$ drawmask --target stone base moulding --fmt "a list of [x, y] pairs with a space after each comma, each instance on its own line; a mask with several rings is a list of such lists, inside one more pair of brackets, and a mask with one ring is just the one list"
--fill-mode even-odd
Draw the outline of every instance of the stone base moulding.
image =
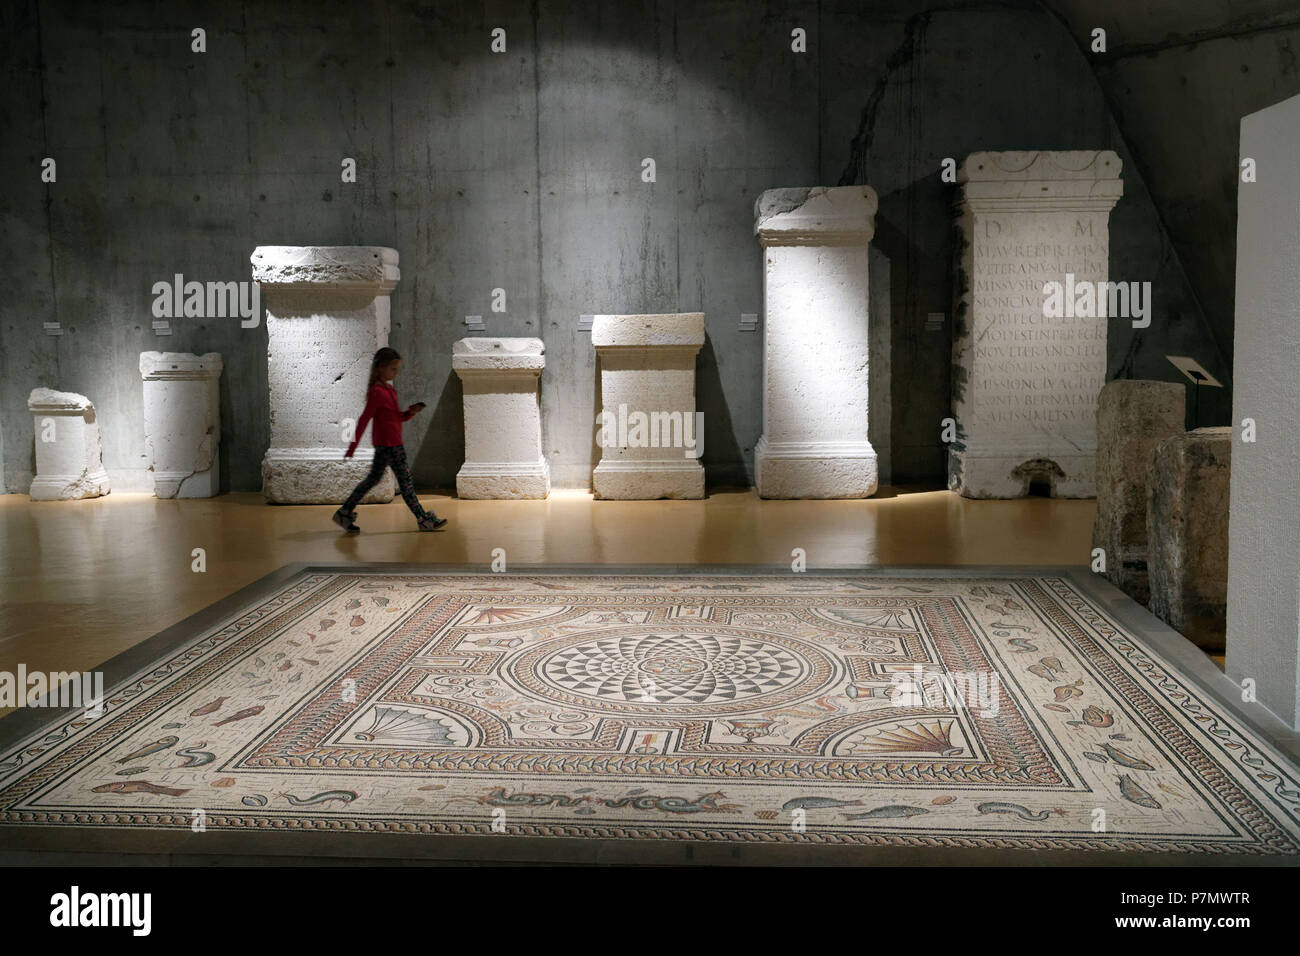
[[771, 189], [764, 192], [755, 203], [755, 230], [764, 254], [763, 432], [755, 450], [755, 485], [763, 498], [861, 498], [875, 494], [878, 484], [878, 458], [869, 440], [869, 258], [878, 198], [870, 186]]
[[[976, 152], [967, 157], [960, 170], [961, 195], [955, 212], [960, 241], [953, 329], [953, 412], [958, 439], [949, 446], [949, 488], [969, 498], [1007, 498], [1023, 496], [1036, 484], [1055, 497], [1095, 496], [1096, 400], [1106, 375], [1107, 314], [1075, 314], [1074, 288], [1098, 290], [1108, 280], [1109, 212], [1122, 194], [1121, 162], [1113, 150]], [[1061, 314], [1048, 307], [1047, 283], [1060, 283]]]
[[453, 344], [452, 366], [462, 382], [465, 428], [466, 460], [456, 477], [457, 496], [468, 499], [545, 499], [550, 491], [549, 465], [542, 452], [540, 408], [538, 397], [539, 379], [545, 363], [543, 342], [538, 338], [463, 338]]
[[36, 473], [29, 490], [30, 499], [50, 501], [92, 498], [110, 494], [110, 479], [103, 466], [100, 435], [94, 404], [83, 395], [38, 387], [29, 394], [28, 407], [34, 418]]
[[[390, 294], [400, 278], [398, 253], [391, 248], [354, 246], [258, 246], [252, 254], [253, 277], [260, 285], [267, 311], [271, 441], [262, 464], [264, 496], [272, 503], [342, 503], [369, 469], [373, 451], [369, 428], [359, 443], [353, 459], [343, 458], [351, 435], [345, 435], [345, 422], [359, 419], [365, 403], [371, 361], [376, 350], [387, 345], [390, 326]], [[397, 486], [389, 471], [362, 503], [391, 501]]]
[[994, 449], [972, 448], [949, 448], [949, 489], [958, 491], [965, 497], [985, 499], [1009, 499], [1027, 496], [1037, 488], [1056, 498], [1093, 498], [1096, 492], [1094, 454], [1088, 449], [1082, 454], [1076, 449], [1070, 449], [1069, 453], [1037, 447], [1020, 452], [1008, 451], [1005, 446]]
[[[345, 459], [340, 456], [312, 457], [315, 449], [283, 449], [269, 450], [262, 462], [263, 494], [270, 503], [285, 504], [342, 504], [358, 483], [366, 477], [372, 465], [373, 450], [373, 446], [363, 450], [359, 448], [352, 459]], [[396, 493], [396, 481], [391, 471], [386, 471], [381, 481], [362, 500], [362, 504], [390, 502]]]
[[[695, 398], [695, 362], [706, 336], [704, 313], [593, 316], [592, 340], [601, 364], [602, 423], [598, 423], [602, 456], [591, 477], [596, 499], [638, 500], [664, 498], [700, 499], [706, 494], [704, 468], [691, 451], [704, 437], [696, 433]], [[624, 424], [637, 412], [651, 421], [645, 443], [624, 442]]]
[[771, 442], [763, 435], [755, 448], [755, 481], [763, 489], [760, 496], [773, 499], [808, 498], [816, 499], [870, 497], [878, 488], [877, 456], [870, 442]]
[[220, 436], [219, 379], [223, 366], [220, 353], [197, 354], [148, 351], [140, 355], [139, 367], [143, 382], [145, 439], [146, 453], [153, 476], [155, 496], [161, 498], [203, 498], [215, 496], [219, 490], [219, 454]]

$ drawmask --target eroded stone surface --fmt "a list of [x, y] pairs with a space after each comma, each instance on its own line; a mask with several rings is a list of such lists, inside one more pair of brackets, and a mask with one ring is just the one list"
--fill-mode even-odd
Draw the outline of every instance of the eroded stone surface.
[[1145, 606], [1149, 598], [1147, 519], [1148, 487], [1156, 442], [1182, 434], [1185, 428], [1185, 387], [1178, 383], [1138, 380], [1115, 380], [1103, 386], [1098, 400], [1096, 469], [1097, 479], [1097, 507], [1093, 532], [1093, 546], [1106, 551], [1106, 578]]
[[146, 452], [154, 478], [154, 494], [160, 498], [193, 498], [212, 497], [219, 492], [219, 455], [220, 435], [219, 380], [223, 365], [219, 353], [196, 354], [148, 351], [141, 354], [139, 366], [143, 382], [145, 442]]
[[474, 338], [461, 339], [453, 344], [452, 366], [462, 381], [464, 412], [466, 460], [457, 475], [457, 495], [468, 499], [546, 498], [549, 493], [549, 467], [542, 448], [538, 383], [545, 362], [543, 341], [535, 338]]
[[[251, 257], [254, 279], [259, 282], [267, 310], [271, 442], [263, 461], [263, 493], [268, 501], [282, 503], [341, 503], [368, 470], [373, 451], [369, 428], [350, 461], [343, 457], [351, 436], [344, 423], [358, 420], [364, 407], [373, 352], [387, 344], [390, 326], [390, 293], [400, 278], [397, 251], [384, 247], [327, 247], [259, 246]], [[362, 502], [390, 501], [396, 484], [390, 471]]]
[[960, 169], [961, 195], [957, 221], [962, 237], [953, 345], [953, 407], [958, 439], [950, 445], [949, 487], [970, 498], [1004, 498], [1024, 496], [1036, 485], [1056, 497], [1090, 497], [1095, 494], [1096, 400], [1106, 372], [1106, 317], [1045, 317], [1044, 286], [1046, 282], [1104, 282], [1108, 279], [1109, 212], [1122, 193], [1121, 163], [1114, 151], [983, 151], [969, 155]]
[[1149, 553], [1150, 611], [1204, 649], [1218, 650], [1224, 647], [1228, 569], [1228, 526], [1232, 435], [1230, 427], [1199, 429], [1157, 442], [1154, 452], [1147, 511]]
[[763, 431], [755, 450], [755, 480], [760, 496], [767, 498], [853, 498], [874, 495], [878, 484], [877, 456], [869, 440], [869, 242], [873, 235], [877, 196], [869, 186], [778, 189], [765, 191], [755, 203], [755, 227], [764, 255], [764, 324]]
[[[599, 315], [593, 317], [592, 340], [600, 361], [603, 422], [596, 422], [603, 443], [600, 460], [592, 475], [595, 498], [616, 499], [703, 498], [705, 488], [704, 473], [696, 450], [703, 437], [698, 431], [695, 413], [695, 361], [706, 335], [704, 313], [677, 314]], [[638, 415], [647, 425], [637, 434]]]
[[28, 407], [34, 418], [36, 474], [29, 491], [31, 500], [69, 500], [98, 497], [110, 493], [109, 477], [103, 466], [99, 428], [93, 403], [83, 395], [38, 387], [29, 394]]

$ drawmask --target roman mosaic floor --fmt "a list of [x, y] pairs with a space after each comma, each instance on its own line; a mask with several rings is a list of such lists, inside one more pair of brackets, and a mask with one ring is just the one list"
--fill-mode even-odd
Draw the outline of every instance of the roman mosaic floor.
[[76, 713], [12, 739], [13, 717], [0, 723], [0, 834], [67, 828], [96, 833], [101, 846], [147, 831], [181, 829], [258, 835], [266, 832], [452, 834], [789, 844], [1296, 855], [1300, 848], [1300, 773], [1294, 763], [1184, 680], [1067, 576], [824, 573], [426, 572], [362, 567], [346, 569], [305, 568], [115, 680], [101, 717]]

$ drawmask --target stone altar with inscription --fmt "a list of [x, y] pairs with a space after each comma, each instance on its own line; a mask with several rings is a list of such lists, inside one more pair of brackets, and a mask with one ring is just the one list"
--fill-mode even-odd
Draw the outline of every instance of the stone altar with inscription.
[[465, 461], [456, 478], [457, 496], [468, 499], [545, 499], [549, 493], [549, 466], [542, 450], [540, 408], [538, 398], [539, 379], [545, 363], [543, 341], [535, 338], [506, 338], [472, 337], [453, 342], [452, 367], [462, 381], [465, 434]]
[[861, 498], [876, 493], [878, 482], [877, 455], [869, 440], [869, 244], [873, 235], [877, 196], [870, 186], [767, 189], [755, 203], [755, 230], [764, 254], [764, 303], [763, 432], [755, 448], [755, 482], [763, 498]]
[[[252, 255], [253, 275], [266, 299], [270, 404], [270, 444], [262, 464], [264, 497], [275, 503], [342, 503], [357, 483], [368, 473], [374, 449], [368, 428], [351, 460], [343, 457], [351, 438], [344, 425], [359, 418], [365, 404], [371, 361], [376, 350], [387, 345], [390, 326], [390, 293], [399, 280], [398, 253], [391, 248], [347, 246], [331, 247], [258, 246]], [[395, 493], [395, 481], [390, 470], [362, 502], [389, 502]]]
[[[1106, 376], [1107, 316], [1075, 314], [1073, 291], [1091, 288], [1104, 298], [1108, 276], [1109, 212], [1122, 193], [1121, 163], [1114, 151], [982, 152], [969, 155], [960, 169], [961, 196], [957, 211], [961, 242], [954, 329], [952, 393], [957, 435], [949, 450], [949, 487], [972, 498], [1013, 498], [1039, 488], [1055, 497], [1092, 497], [1095, 493], [1096, 403]], [[1059, 283], [1070, 303], [1063, 317], [1048, 316], [1046, 284]]]
[[205, 498], [218, 495], [220, 427], [219, 379], [223, 366], [221, 355], [217, 353], [196, 354], [148, 351], [140, 354], [139, 367], [143, 382], [145, 447], [153, 475], [155, 496], [161, 498]]
[[602, 408], [596, 424], [601, 457], [591, 477], [595, 498], [633, 500], [662, 498], [703, 499], [706, 479], [699, 459], [701, 435], [695, 409], [696, 357], [705, 340], [705, 313], [593, 316], [592, 340], [600, 361]]
[[29, 490], [31, 500], [69, 500], [99, 497], [110, 493], [110, 479], [102, 464], [100, 433], [94, 404], [83, 395], [38, 387], [29, 394], [28, 407], [34, 418], [36, 474]]

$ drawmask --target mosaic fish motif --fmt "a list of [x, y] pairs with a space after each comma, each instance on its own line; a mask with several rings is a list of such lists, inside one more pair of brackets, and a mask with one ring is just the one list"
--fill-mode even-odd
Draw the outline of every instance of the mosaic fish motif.
[[108, 783], [92, 788], [95, 793], [131, 794], [144, 793], [173, 796], [179, 796], [189, 793], [189, 789], [180, 789], [168, 787], [141, 780], [133, 780]]
[[116, 761], [120, 764], [158, 753], [168, 749], [180, 741], [177, 735], [169, 735], [149, 743]]
[[928, 809], [905, 805], [884, 805], [862, 813], [845, 814], [846, 818], [851, 820], [868, 819], [884, 819], [907, 818], [923, 815], [929, 813]]

